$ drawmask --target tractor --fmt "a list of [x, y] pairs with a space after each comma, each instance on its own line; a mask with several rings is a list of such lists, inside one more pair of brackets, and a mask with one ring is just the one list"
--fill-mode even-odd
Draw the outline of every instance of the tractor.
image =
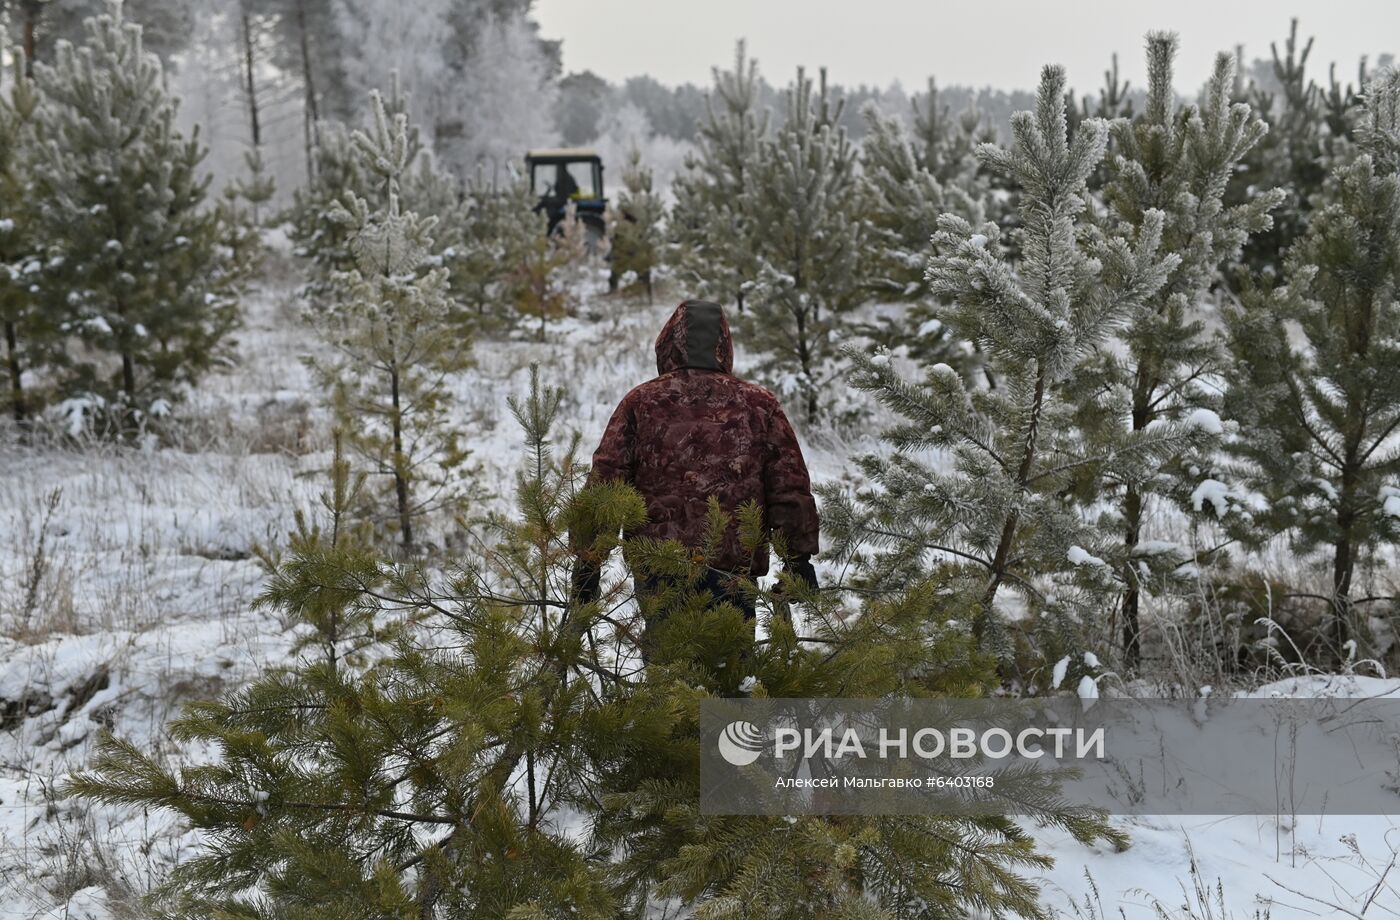
[[591, 250], [603, 239], [606, 231], [605, 216], [607, 201], [603, 194], [603, 166], [597, 152], [587, 148], [531, 149], [525, 157], [533, 193], [539, 198], [534, 210], [548, 216], [548, 233], [554, 236], [565, 214], [566, 207], [571, 200], [575, 205], [577, 217], [584, 222]]

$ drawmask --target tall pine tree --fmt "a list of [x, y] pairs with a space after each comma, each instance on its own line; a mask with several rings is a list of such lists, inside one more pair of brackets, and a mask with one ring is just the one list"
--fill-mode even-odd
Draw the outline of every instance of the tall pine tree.
[[[1000, 233], [993, 224], [977, 228], [957, 215], [943, 215], [927, 270], [931, 291], [951, 305], [941, 315], [958, 336], [978, 343], [999, 383], [996, 389], [971, 388], [947, 364], [927, 367], [922, 381], [903, 380], [887, 355], [848, 352], [858, 367], [853, 382], [908, 419], [885, 436], [897, 450], [892, 456], [863, 458], [861, 467], [877, 488], [863, 490], [854, 502], [836, 490], [828, 490], [824, 516], [834, 558], [857, 558], [871, 545], [877, 552], [867, 576], [876, 588], [901, 588], [926, 578], [930, 565], [957, 570], [961, 603], [972, 610], [975, 632], [986, 648], [1004, 657], [1011, 652], [997, 605], [1002, 588], [1021, 597], [1031, 611], [1071, 632], [1079, 622], [1098, 624], [1105, 596], [1117, 589], [1103, 549], [1113, 538], [1078, 514], [1071, 497], [1076, 484], [1100, 476], [1107, 467], [1152, 466], [1174, 439], [1152, 431], [1109, 440], [1086, 437], [1063, 385], [1082, 370], [1090, 353], [1166, 282], [1179, 257], [1159, 253], [1164, 215], [1153, 209], [1130, 236], [1110, 236], [1084, 218], [1088, 178], [1104, 155], [1109, 127], [1099, 119], [1088, 119], [1070, 136], [1065, 107], [1063, 70], [1045, 67], [1034, 112], [1019, 112], [1013, 119], [1014, 146], [1009, 150], [986, 144], [978, 150], [988, 167], [1020, 185], [1021, 260], [1014, 264], [999, 253]], [[920, 451], [944, 453], [949, 462], [935, 466], [917, 458]]]
[[1267, 121], [1269, 132], [1245, 157], [1231, 184], [1226, 202], [1233, 205], [1249, 201], [1259, 190], [1281, 188], [1287, 196], [1275, 210], [1272, 226], [1250, 238], [1242, 254], [1244, 268], [1237, 272], [1234, 279], [1237, 290], [1250, 286], [1255, 274], [1277, 279], [1289, 249], [1308, 227], [1316, 195], [1320, 192], [1328, 170], [1329, 125], [1324, 108], [1321, 88], [1307, 74], [1307, 64], [1314, 43], [1311, 37], [1299, 47], [1298, 20], [1293, 18], [1281, 53], [1277, 43], [1270, 43], [1269, 75], [1276, 89], [1254, 80], [1236, 93]]
[[866, 106], [867, 133], [861, 145], [862, 176], [865, 185], [864, 210], [869, 226], [868, 282], [872, 296], [908, 303], [906, 308], [872, 328], [862, 330], [877, 342], [905, 349], [909, 355], [919, 360], [957, 365], [969, 363], [962, 343], [953, 339], [950, 330], [934, 315], [938, 309], [924, 275], [929, 245], [941, 213], [953, 213], [979, 225], [985, 218], [989, 187], [979, 179], [970, 143], [965, 158], [962, 149], [969, 126], [965, 121], [954, 126], [945, 109], [939, 109], [932, 82], [924, 105], [915, 105], [916, 127], [912, 137], [898, 118], [883, 115], [872, 103]]
[[[1138, 233], [1164, 215], [1162, 248], [1180, 259], [1163, 285], [1134, 309], [1112, 347], [1098, 349], [1085, 368], [1070, 382], [1082, 407], [1080, 425], [1107, 441], [1169, 424], [1181, 429], [1183, 449], [1208, 452], [1223, 431], [1212, 408], [1214, 381], [1225, 363], [1218, 336], [1206, 328], [1210, 317], [1207, 303], [1223, 269], [1236, 259], [1250, 235], [1270, 227], [1269, 211], [1281, 201], [1282, 191], [1262, 190], [1249, 200], [1228, 207], [1224, 202], [1227, 182], [1268, 129], [1246, 104], [1229, 102], [1234, 75], [1231, 56], [1218, 56], [1201, 105], [1178, 110], [1172, 82], [1177, 39], [1173, 33], [1152, 33], [1147, 40], [1149, 84], [1144, 112], [1136, 118], [1115, 120], [1110, 131], [1113, 147], [1104, 194], [1111, 216]], [[1123, 534], [1122, 548], [1109, 559], [1123, 572], [1122, 646], [1126, 667], [1136, 668], [1141, 654], [1140, 611], [1142, 592], [1185, 561], [1179, 552], [1147, 552], [1142, 549], [1149, 502], [1155, 496], [1185, 505], [1196, 484], [1185, 475], [1158, 477], [1156, 469], [1131, 466], [1105, 469]], [[1185, 473], [1192, 464], [1177, 463], [1177, 473]]]
[[750, 307], [740, 318], [747, 346], [761, 353], [758, 369], [781, 391], [801, 398], [809, 422], [818, 416], [823, 388], [838, 372], [836, 343], [852, 309], [862, 301], [865, 289], [860, 256], [867, 236], [860, 212], [863, 190], [858, 175], [856, 150], [839, 124], [841, 105], [830, 97], [824, 68], [817, 86], [799, 68], [794, 85], [787, 92], [786, 118], [781, 128], [759, 145], [757, 157], [745, 175], [740, 205], [750, 223], [748, 242], [758, 261]]
[[434, 264], [431, 232], [436, 221], [402, 209], [399, 192], [414, 153], [406, 115], [390, 115], [378, 93], [371, 96], [372, 128], [353, 135], [352, 142], [362, 170], [377, 190], [377, 206], [349, 191], [344, 204], [329, 216], [346, 227], [353, 267], [331, 275], [329, 297], [312, 302], [307, 318], [335, 350], [333, 359], [311, 363], [330, 393], [335, 411], [352, 449], [367, 466], [367, 472], [387, 484], [393, 513], [376, 516], [398, 535], [405, 550], [415, 549], [415, 525], [424, 514], [459, 500], [458, 469], [466, 458], [457, 434], [446, 423], [449, 375], [468, 366], [471, 344], [451, 322], [455, 306], [450, 296], [448, 269]]
[[477, 324], [492, 326], [510, 326], [520, 317], [518, 307], [526, 296], [521, 287], [532, 274], [525, 268], [536, 257], [544, 258], [550, 251], [547, 246], [548, 216], [535, 208], [537, 200], [525, 178], [514, 178], [500, 186], [487, 180], [483, 172], [479, 171], [464, 188], [464, 204], [460, 211], [462, 232], [444, 255], [452, 276], [454, 294], [463, 302]]
[[67, 389], [90, 397], [123, 426], [176, 395], [176, 385], [194, 381], [221, 357], [236, 322], [241, 263], [227, 245], [230, 229], [206, 200], [209, 179], [199, 173], [205, 151], [196, 137], [184, 138], [173, 125], [178, 101], [166, 91], [162, 63], [144, 48], [141, 26], [125, 20], [120, 0], [110, 0], [107, 14], [87, 20], [84, 45], [59, 42], [54, 65], [35, 64], [35, 80], [44, 100], [35, 117], [42, 141], [32, 169], [37, 224], [44, 241], [46, 262], [38, 279], [46, 309], [65, 319], [65, 330], [89, 349], [73, 360]]
[[[312, 262], [311, 278], [303, 292], [304, 296], [314, 299], [327, 296], [330, 275], [351, 268], [355, 259], [349, 249], [350, 229], [336, 217], [346, 196], [353, 194], [379, 207], [387, 204], [385, 184], [368, 169], [354, 141], [354, 130], [340, 123], [327, 123], [320, 126], [313, 179], [295, 191], [290, 212], [291, 238], [298, 246], [297, 252]], [[424, 145], [417, 126], [409, 119], [404, 174], [399, 183], [399, 195], [409, 210], [424, 214], [431, 214], [417, 193], [418, 179], [422, 174], [411, 167], [422, 163]], [[412, 102], [401, 89], [397, 76], [391, 73], [388, 77], [390, 90], [383, 103], [390, 118], [408, 114]], [[437, 181], [430, 174], [428, 183], [429, 199]]]
[[746, 58], [745, 42], [738, 42], [733, 71], [713, 70], [715, 89], [706, 99], [706, 118], [698, 128], [697, 153], [687, 160], [687, 170], [673, 182], [674, 205], [669, 226], [676, 253], [673, 260], [682, 279], [694, 287], [695, 295], [735, 305], [740, 314], [744, 311], [751, 286], [758, 274], [757, 257], [751, 245], [753, 230], [751, 221], [740, 201], [746, 187], [747, 177], [759, 154], [759, 146], [768, 133], [769, 113], [758, 109], [760, 85], [756, 61]]
[[1393, 70], [1378, 74], [1366, 90], [1364, 111], [1357, 133], [1361, 154], [1333, 171], [1324, 206], [1313, 213], [1309, 229], [1287, 256], [1283, 286], [1249, 295], [1242, 309], [1227, 316], [1231, 353], [1227, 409], [1245, 425], [1234, 446], [1255, 486], [1270, 502], [1264, 522], [1275, 532], [1287, 531], [1299, 552], [1323, 551], [1329, 556], [1327, 653], [1338, 662], [1371, 645], [1365, 606], [1378, 598], [1356, 598], [1358, 578], [1379, 547], [1400, 538], [1400, 453], [1395, 440], [1400, 428], [1400, 76]]

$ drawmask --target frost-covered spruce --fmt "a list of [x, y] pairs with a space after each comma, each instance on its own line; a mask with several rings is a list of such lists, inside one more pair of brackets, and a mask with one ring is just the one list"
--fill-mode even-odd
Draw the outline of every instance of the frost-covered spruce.
[[[876, 487], [862, 491], [854, 502], [829, 490], [824, 515], [836, 558], [857, 557], [866, 546], [877, 550], [866, 573], [875, 588], [901, 589], [950, 566], [959, 573], [959, 588], [945, 602], [971, 609], [975, 632], [987, 647], [1004, 656], [1010, 652], [996, 603], [1003, 588], [1020, 595], [1029, 609], [1069, 629], [1078, 617], [1102, 617], [1104, 598], [1118, 589], [1116, 574], [1105, 562], [1113, 536], [1086, 523], [1067, 495], [1068, 489], [1111, 464], [1134, 462], [1157, 452], [1157, 439], [1141, 433], [1107, 442], [1087, 438], [1061, 385], [1084, 367], [1087, 356], [1164, 284], [1179, 258], [1159, 253], [1164, 216], [1153, 210], [1132, 238], [1107, 235], [1083, 219], [1087, 178], [1104, 155], [1108, 125], [1090, 118], [1070, 138], [1065, 114], [1063, 69], [1047, 66], [1042, 75], [1036, 110], [1014, 116], [1012, 150], [985, 145], [978, 152], [989, 167], [1021, 185], [1022, 261], [1015, 265], [1003, 258], [996, 226], [975, 227], [957, 215], [942, 216], [927, 270], [931, 291], [952, 305], [942, 315], [957, 336], [979, 343], [1000, 385], [995, 389], [972, 389], [946, 364], [928, 367], [921, 382], [903, 379], [887, 356], [850, 352], [858, 366], [853, 381], [909, 420], [884, 436], [897, 449], [891, 457], [864, 457], [861, 467]], [[925, 452], [946, 454], [928, 463], [917, 455]]]
[[1263, 535], [1287, 531], [1302, 552], [1322, 550], [1330, 557], [1329, 591], [1322, 599], [1331, 605], [1330, 654], [1343, 661], [1347, 642], [1356, 640], [1364, 651], [1372, 640], [1357, 595], [1367, 566], [1381, 546], [1400, 538], [1400, 288], [1400, 74], [1392, 70], [1378, 75], [1368, 87], [1357, 136], [1361, 154], [1333, 171], [1324, 205], [1314, 212], [1308, 232], [1291, 251], [1285, 265], [1285, 285], [1247, 297], [1242, 309], [1228, 314], [1229, 346], [1233, 355], [1226, 407], [1244, 426], [1233, 445], [1253, 483], [1269, 502], [1267, 514], [1255, 521]]
[[389, 510], [374, 508], [376, 521], [398, 536], [405, 550], [415, 549], [415, 522], [425, 513], [454, 503], [461, 497], [457, 472], [466, 457], [456, 434], [447, 424], [448, 375], [468, 365], [471, 344], [451, 322], [455, 305], [450, 295], [449, 272], [433, 258], [432, 219], [402, 209], [399, 194], [413, 154], [406, 115], [390, 115], [378, 93], [372, 95], [373, 128], [355, 133], [352, 140], [362, 170], [381, 193], [378, 207], [352, 192], [332, 217], [346, 227], [353, 268], [331, 274], [329, 296], [310, 302], [307, 319], [334, 350], [334, 358], [310, 362], [326, 389], [349, 448], [361, 465], [361, 471], [387, 486]]
[[[28, 424], [36, 407], [36, 396], [28, 385], [27, 373], [42, 370], [56, 355], [60, 336], [49, 311], [43, 309], [40, 300], [32, 296], [33, 275], [41, 268], [41, 255], [34, 225], [35, 215], [28, 192], [30, 158], [34, 157], [36, 141], [31, 122], [40, 100], [31, 80], [26, 76], [23, 54], [14, 52], [12, 77], [8, 92], [0, 96], [0, 323], [3, 327], [4, 388], [0, 403], [19, 426]], [[0, 50], [8, 37], [4, 20], [0, 17]]]
[[751, 245], [753, 227], [739, 203], [749, 171], [768, 132], [769, 114], [756, 109], [760, 85], [756, 62], [746, 57], [744, 41], [737, 44], [734, 70], [713, 69], [715, 88], [706, 99], [706, 118], [698, 127], [697, 152], [687, 159], [686, 170], [673, 181], [674, 215], [668, 227], [672, 251], [669, 258], [683, 282], [697, 295], [722, 303], [734, 303], [741, 314], [745, 310], [749, 288], [758, 275], [757, 257]]
[[[1223, 200], [1227, 184], [1242, 160], [1268, 129], [1247, 104], [1230, 102], [1235, 63], [1228, 54], [1218, 56], [1201, 105], [1177, 110], [1172, 82], [1176, 35], [1158, 32], [1147, 36], [1149, 84], [1145, 110], [1137, 118], [1116, 120], [1110, 128], [1113, 147], [1104, 193], [1111, 217], [1137, 234], [1164, 213], [1162, 249], [1179, 259], [1160, 288], [1129, 313], [1129, 321], [1110, 348], [1096, 349], [1084, 368], [1067, 382], [1081, 408], [1080, 422], [1093, 441], [1110, 444], [1128, 436], [1157, 439], [1157, 453], [1123, 452], [1101, 468], [1122, 536], [1121, 546], [1108, 557], [1124, 579], [1122, 647], [1126, 666], [1135, 667], [1140, 657], [1140, 595], [1187, 561], [1183, 551], [1152, 553], [1139, 551], [1149, 501], [1156, 495], [1190, 508], [1190, 494], [1201, 478], [1189, 476], [1190, 467], [1208, 468], [1220, 426], [1209, 412], [1224, 359], [1219, 337], [1207, 330], [1208, 300], [1223, 268], [1237, 258], [1249, 235], [1270, 227], [1269, 211], [1283, 198], [1280, 190], [1265, 191], [1230, 207]], [[1156, 475], [1163, 459], [1175, 460], [1168, 476]], [[1187, 454], [1206, 454], [1193, 464]], [[1095, 490], [1092, 501], [1105, 497]]]
[[44, 100], [35, 117], [44, 144], [32, 169], [35, 203], [47, 261], [35, 280], [47, 309], [64, 318], [65, 330], [88, 348], [72, 360], [65, 385], [74, 394], [90, 394], [124, 425], [172, 396], [176, 385], [194, 380], [221, 356], [237, 317], [238, 258], [227, 245], [221, 217], [206, 201], [207, 180], [198, 171], [205, 151], [196, 138], [185, 138], [174, 125], [178, 101], [167, 92], [160, 60], [143, 48], [141, 27], [125, 19], [120, 1], [112, 0], [106, 14], [87, 20], [84, 44], [59, 43], [54, 65], [35, 64], [35, 79]]
[[795, 84], [787, 92], [787, 113], [782, 128], [760, 144], [758, 157], [745, 176], [741, 207], [752, 223], [750, 241], [759, 264], [749, 307], [739, 319], [748, 346], [761, 354], [757, 369], [783, 392], [800, 397], [810, 422], [819, 412], [822, 387], [838, 372], [836, 342], [851, 310], [865, 297], [860, 254], [864, 251], [866, 235], [860, 212], [862, 191], [857, 172], [857, 153], [840, 124], [841, 104], [831, 102], [823, 68], [818, 87], [799, 69]]

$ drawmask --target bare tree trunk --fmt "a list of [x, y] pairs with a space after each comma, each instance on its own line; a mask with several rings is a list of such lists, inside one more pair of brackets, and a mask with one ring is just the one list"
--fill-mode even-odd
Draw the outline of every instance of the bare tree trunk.
[[1345, 646], [1353, 637], [1352, 608], [1350, 597], [1356, 561], [1356, 492], [1360, 464], [1357, 459], [1361, 438], [1357, 437], [1346, 445], [1345, 461], [1341, 474], [1337, 517], [1338, 537], [1334, 549], [1332, 584], [1333, 623], [1331, 632], [1337, 664], [1344, 664], [1346, 657]]
[[[1123, 603], [1123, 645], [1125, 670], [1131, 671], [1137, 668], [1141, 660], [1140, 591], [1136, 573], [1130, 571], [1125, 574], [1125, 591]], [[1143, 497], [1136, 486], [1130, 485], [1127, 489], [1125, 499], [1125, 526], [1124, 541], [1128, 568], [1132, 566], [1133, 556], [1140, 539], [1143, 507]]]
[[[986, 633], [993, 616], [993, 606], [996, 595], [1010, 568], [1010, 555], [1019, 521], [1019, 513], [1013, 509], [1005, 521], [992, 562], [990, 576], [982, 597], [981, 608], [974, 623], [973, 634], [980, 640]], [[1041, 367], [1038, 372], [1022, 460], [1018, 469], [1015, 487], [1017, 493], [1022, 492], [1029, 481], [1037, 446], [1039, 421], [1045, 395], [1047, 381], [1045, 369]]]
[[[1357, 533], [1360, 483], [1366, 460], [1362, 452], [1369, 421], [1369, 409], [1364, 397], [1354, 392], [1348, 394], [1343, 434], [1343, 448], [1336, 522], [1338, 535], [1334, 550], [1332, 597], [1334, 619], [1332, 632], [1337, 664], [1344, 664], [1346, 657], [1345, 646], [1349, 641], [1364, 639], [1354, 629], [1351, 595], [1353, 576], [1363, 535]], [[1370, 305], [1376, 302], [1376, 291], [1366, 289], [1359, 297], [1360, 313], [1348, 321], [1347, 335], [1353, 356], [1359, 362], [1367, 361], [1375, 324], [1374, 315]]]
[[[1141, 634], [1140, 615], [1141, 591], [1136, 572], [1126, 571], [1125, 576], [1125, 591], [1123, 603], [1123, 647], [1125, 668], [1131, 671], [1139, 666], [1141, 659]], [[1135, 484], [1129, 484], [1126, 491], [1124, 512], [1125, 520], [1124, 538], [1126, 566], [1131, 567], [1135, 551], [1140, 541], [1145, 498]], [[1153, 420], [1152, 399], [1154, 389], [1151, 371], [1144, 363], [1138, 367], [1134, 386], [1131, 422], [1133, 432], [1143, 431]]]
[[18, 352], [18, 337], [16, 324], [8, 319], [4, 324], [4, 329], [7, 352], [7, 361], [12, 393], [12, 413], [17, 424], [22, 427], [26, 425], [28, 420], [28, 411], [23, 387], [22, 368]]
[[25, 65], [26, 76], [32, 78], [33, 74], [33, 67], [37, 51], [37, 33], [38, 23], [42, 13], [42, 0], [26, 0], [21, 5], [23, 18], [22, 31], [22, 48], [26, 58]]
[[809, 384], [806, 402], [807, 423], [814, 423], [817, 419], [819, 406], [815, 389], [810, 388], [812, 356], [808, 341], [807, 330], [807, 317], [805, 309], [799, 309], [793, 313], [796, 324], [796, 342], [800, 367]]
[[319, 124], [320, 120], [319, 105], [315, 80], [311, 62], [310, 42], [306, 20], [304, 0], [297, 0], [295, 8], [295, 22], [298, 32], [298, 39], [304, 88], [304, 139], [308, 173], [308, 181], [314, 181], [316, 173], [314, 150], [319, 146]]
[[407, 463], [403, 450], [402, 413], [400, 402], [400, 374], [396, 367], [391, 373], [392, 429], [394, 474], [398, 516], [404, 550], [412, 551], [414, 543], [412, 526]]
[[[244, 82], [250, 125], [250, 135], [254, 156], [260, 159], [262, 141], [259, 104], [256, 85], [256, 71], [255, 48], [250, 17], [245, 0], [241, 10], [241, 36], [243, 44]], [[259, 204], [254, 200], [251, 204], [253, 224], [260, 224]]]
[[134, 360], [130, 352], [124, 349], [121, 356], [122, 364], [122, 387], [129, 400], [134, 404], [136, 384], [135, 379]]
[[130, 332], [126, 327], [127, 306], [119, 299], [116, 303], [116, 312], [122, 319], [121, 333], [118, 337], [118, 346], [120, 353], [122, 369], [121, 374], [121, 387], [128, 400], [128, 408], [135, 405], [136, 383], [134, 361], [129, 342]]
[[255, 78], [255, 49], [252, 32], [251, 20], [245, 3], [241, 11], [241, 35], [243, 44], [244, 82], [250, 122], [250, 133], [252, 145], [256, 151], [262, 143], [259, 106]]
[[1352, 542], [1349, 533], [1345, 534], [1335, 546], [1333, 572], [1333, 621], [1332, 638], [1339, 661], [1345, 659], [1343, 648], [1351, 637], [1351, 609], [1350, 596], [1354, 565]]

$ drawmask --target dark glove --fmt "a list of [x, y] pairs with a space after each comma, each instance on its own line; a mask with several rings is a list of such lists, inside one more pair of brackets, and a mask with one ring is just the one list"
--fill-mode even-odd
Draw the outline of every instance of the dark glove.
[[601, 570], [599, 566], [577, 559], [572, 575], [572, 589], [573, 599], [579, 604], [587, 604], [596, 600], [599, 596], [601, 580]]
[[819, 589], [816, 573], [809, 555], [805, 554], [784, 561], [784, 570], [798, 579], [814, 592]]

